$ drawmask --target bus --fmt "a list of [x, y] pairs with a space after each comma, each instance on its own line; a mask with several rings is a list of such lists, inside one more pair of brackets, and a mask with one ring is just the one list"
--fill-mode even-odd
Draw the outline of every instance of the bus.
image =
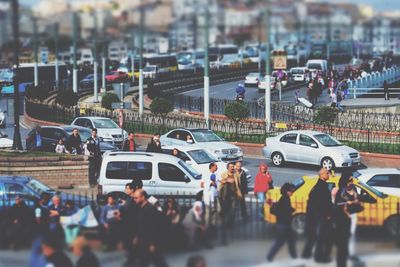
[[[143, 60], [142, 66], [143, 68], [149, 65], [156, 65], [159, 73], [172, 72], [178, 71], [178, 64], [177, 59], [175, 55], [144, 55]], [[131, 67], [131, 59], [132, 58], [128, 57], [121, 60], [118, 71], [127, 72], [130, 78], [133, 75]], [[134, 60], [135, 78], [139, 78], [139, 57], [135, 56]]]
[[309, 59], [327, 59], [327, 44], [324, 42], [315, 42], [317, 43], [312, 43], [311, 46], [310, 52]]
[[193, 68], [193, 57], [194, 59], [193, 53], [195, 52], [191, 51], [186, 51], [184, 52], [179, 52], [176, 57], [177, 59], [178, 69], [180, 70], [184, 70]]
[[[38, 78], [39, 82], [50, 82], [55, 83], [55, 63], [43, 64], [45, 63], [38, 63]], [[19, 83], [34, 83], [34, 63], [25, 63], [19, 65], [18, 72], [18, 79]], [[68, 80], [68, 72], [66, 63], [59, 62], [58, 66], [59, 72], [59, 79], [60, 83], [66, 83]]]
[[286, 52], [287, 56], [287, 63], [289, 68], [291, 67], [303, 65], [306, 61], [308, 58], [308, 54], [309, 52], [306, 45], [297, 45], [290, 43], [289, 44], [284, 46], [284, 51]]

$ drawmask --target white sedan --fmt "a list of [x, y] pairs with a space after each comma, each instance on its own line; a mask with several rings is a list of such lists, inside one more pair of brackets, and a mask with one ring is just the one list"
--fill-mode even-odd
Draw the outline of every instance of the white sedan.
[[360, 169], [353, 173], [354, 177], [367, 184], [386, 194], [395, 196], [400, 197], [400, 168], [368, 168], [366, 169]]
[[263, 149], [263, 153], [266, 158], [271, 159], [273, 164], [276, 166], [281, 166], [285, 161], [309, 164], [315, 165], [319, 165], [329, 170], [336, 167], [344, 167], [357, 166], [361, 164], [361, 160], [360, 153], [356, 150], [342, 144], [337, 140], [329, 135], [321, 132], [301, 130], [285, 132], [275, 137], [266, 138], [265, 146]]
[[[162, 146], [163, 152], [171, 155], [173, 150], [175, 149], [179, 150], [178, 157], [184, 161], [189, 165], [199, 172], [205, 177], [209, 174], [209, 164], [213, 162], [217, 164], [218, 168], [217, 172], [217, 176], [219, 176], [226, 171], [227, 163], [220, 160], [216, 158], [216, 157], [206, 150], [197, 145], [190, 145]], [[243, 170], [245, 171], [248, 183], [251, 181], [251, 175], [246, 168], [242, 167]]]
[[13, 140], [9, 139], [7, 134], [3, 133], [0, 132], [0, 147], [1, 149], [12, 148], [13, 144]]
[[245, 85], [252, 85], [257, 86], [259, 82], [260, 78], [259, 73], [249, 73], [245, 78]]

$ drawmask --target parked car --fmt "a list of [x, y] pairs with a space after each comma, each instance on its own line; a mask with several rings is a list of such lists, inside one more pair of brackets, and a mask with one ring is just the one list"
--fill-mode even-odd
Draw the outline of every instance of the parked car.
[[119, 71], [112, 71], [105, 76], [107, 82], [113, 83], [114, 82], [120, 82], [125, 81], [129, 78], [128, 77], [127, 73]]
[[246, 87], [248, 85], [253, 85], [258, 86], [259, 80], [260, 78], [259, 73], [249, 73], [245, 78], [245, 83]]
[[118, 196], [123, 196], [124, 192], [125, 184], [133, 180], [131, 178], [141, 179], [143, 183], [143, 187], [149, 195], [196, 195], [202, 190], [201, 185], [201, 181], [202, 177], [200, 173], [180, 159], [176, 157], [158, 153], [136, 152], [106, 152], [103, 157], [100, 173], [98, 180], [99, 195], [114, 194]]
[[[392, 236], [398, 235], [400, 231], [398, 224], [400, 217], [398, 210], [398, 203], [400, 203], [400, 198], [395, 196], [385, 194], [363, 182], [355, 178], [353, 181], [359, 196], [358, 198], [362, 203], [364, 210], [357, 214], [357, 224], [363, 226], [384, 227], [387, 233]], [[318, 177], [310, 177], [304, 176], [304, 177], [296, 179], [293, 183], [296, 189], [291, 198], [291, 203], [295, 210], [293, 214], [292, 229], [299, 234], [303, 234], [305, 230], [305, 216], [309, 194], [311, 190], [317, 182]], [[281, 196], [279, 187], [273, 189], [269, 190], [266, 196], [268, 202], [266, 203], [277, 202]], [[269, 204], [265, 204], [264, 208], [265, 220], [270, 223], [276, 223], [276, 217], [269, 212], [271, 207]], [[340, 176], [329, 177], [327, 182], [330, 190], [338, 186]]]
[[1, 111], [0, 109], [0, 128], [5, 128], [6, 126], [6, 115], [7, 111]]
[[305, 67], [293, 67], [295, 68], [291, 68], [290, 71], [291, 79], [295, 82], [308, 82], [309, 80], [308, 72], [309, 74], [309, 72], [307, 68]]
[[[203, 177], [209, 174], [209, 164], [213, 162], [217, 164], [218, 168], [217, 172], [217, 176], [219, 176], [226, 171], [226, 163], [222, 161], [217, 158], [207, 150], [198, 145], [186, 145], [164, 146], [162, 148], [164, 153], [168, 154], [172, 154], [173, 149], [177, 149], [179, 152], [178, 157], [184, 161], [203, 175]], [[243, 170], [245, 171], [248, 183], [250, 184], [252, 176], [246, 168], [242, 167]]]
[[92, 204], [90, 198], [85, 196], [80, 196], [79, 198], [70, 194], [59, 192], [49, 187], [38, 180], [31, 177], [23, 176], [0, 176], [0, 195], [2, 196], [0, 199], [0, 214], [3, 215], [3, 212], [7, 210], [7, 208], [15, 204], [15, 198], [18, 194], [25, 202], [29, 206], [33, 207], [37, 201], [42, 193], [47, 193], [51, 197], [56, 194], [59, 194], [62, 202], [65, 202], [66, 200], [70, 200], [74, 201], [77, 207], [82, 207], [89, 204]]
[[12, 148], [13, 144], [13, 140], [9, 139], [7, 134], [2, 132], [0, 132], [0, 147], [1, 149], [5, 149]]
[[242, 160], [243, 156], [242, 150], [238, 147], [227, 142], [222, 138], [215, 134], [212, 130], [204, 129], [182, 128], [173, 130], [161, 136], [160, 140], [162, 145], [187, 145], [188, 143], [186, 139], [188, 135], [193, 140], [192, 143], [198, 145], [203, 148], [207, 150], [217, 158], [226, 161], [231, 161]]
[[158, 71], [158, 67], [155, 65], [147, 65], [143, 70], [143, 77], [145, 78], [149, 78], [153, 79], [156, 78], [157, 73]]
[[356, 150], [342, 144], [337, 140], [329, 135], [321, 132], [301, 130], [285, 132], [275, 137], [266, 138], [265, 146], [263, 149], [263, 153], [266, 158], [271, 159], [273, 164], [276, 166], [282, 166], [285, 161], [290, 162], [295, 162], [315, 165], [319, 165], [329, 170], [336, 167], [343, 167], [356, 166], [360, 165], [361, 161], [360, 153]]
[[367, 184], [386, 194], [392, 195], [400, 197], [400, 168], [369, 168], [365, 169], [361, 169], [354, 172], [353, 175], [354, 177]]
[[[76, 126], [67, 125], [63, 126], [42, 126], [42, 142], [43, 150], [49, 152], [54, 152], [57, 144], [60, 139], [63, 139], [65, 144], [75, 127], [77, 128], [81, 137], [82, 143], [83, 145], [91, 135], [91, 130], [87, 128]], [[119, 149], [117, 147], [100, 139], [100, 149], [102, 154], [106, 151], [114, 151]], [[32, 136], [35, 130], [31, 130], [28, 134], [26, 141], [26, 147], [29, 151], [33, 146], [33, 140]]]
[[[81, 80], [79, 84], [80, 84], [80, 88], [86, 88], [93, 87], [94, 83], [94, 74], [90, 74], [85, 77], [85, 78]], [[101, 84], [102, 80], [101, 75], [98, 75], [97, 80], [99, 85]]]
[[84, 127], [91, 129], [96, 128], [98, 132], [98, 136], [102, 138], [104, 141], [112, 144], [117, 146], [121, 146], [121, 143], [126, 139], [128, 135], [126, 131], [121, 129], [112, 119], [103, 117], [79, 117], [75, 118], [71, 125]]

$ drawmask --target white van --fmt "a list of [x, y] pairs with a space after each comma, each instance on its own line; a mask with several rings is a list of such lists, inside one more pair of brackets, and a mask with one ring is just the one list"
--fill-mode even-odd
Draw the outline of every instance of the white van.
[[305, 67], [295, 67], [290, 69], [290, 74], [293, 81], [298, 82], [308, 82], [309, 80], [308, 73], [308, 69]]
[[123, 193], [126, 184], [132, 181], [132, 178], [141, 179], [143, 183], [143, 188], [149, 195], [192, 195], [194, 196], [202, 190], [201, 185], [202, 175], [182, 160], [176, 157], [158, 153], [136, 152], [104, 152], [98, 183], [99, 195], [105, 195], [110, 193], [119, 194]]
[[312, 72], [316, 71], [320, 71], [324, 72], [328, 70], [328, 64], [327, 60], [315, 59], [311, 60], [308, 60], [306, 66], [308, 70]]

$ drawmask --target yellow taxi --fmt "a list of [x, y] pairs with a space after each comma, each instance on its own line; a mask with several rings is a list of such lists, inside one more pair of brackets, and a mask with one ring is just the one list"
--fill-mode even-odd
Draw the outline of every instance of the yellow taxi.
[[[358, 193], [359, 199], [362, 203], [364, 210], [357, 214], [358, 218], [357, 223], [363, 226], [370, 226], [385, 227], [385, 230], [392, 236], [400, 234], [400, 197], [385, 194], [370, 186], [354, 178], [354, 184]], [[319, 177], [310, 177], [304, 176], [304, 177], [296, 179], [293, 183], [296, 189], [291, 198], [292, 207], [295, 209], [292, 225], [293, 230], [299, 234], [303, 234], [305, 227], [305, 215], [309, 193], [316, 183]], [[265, 220], [270, 223], [276, 223], [276, 217], [270, 213], [271, 202], [277, 202], [281, 196], [280, 192], [280, 188], [275, 188], [268, 191], [266, 198], [267, 202], [264, 207]], [[331, 176], [327, 182], [330, 190], [338, 186], [340, 176]]]

